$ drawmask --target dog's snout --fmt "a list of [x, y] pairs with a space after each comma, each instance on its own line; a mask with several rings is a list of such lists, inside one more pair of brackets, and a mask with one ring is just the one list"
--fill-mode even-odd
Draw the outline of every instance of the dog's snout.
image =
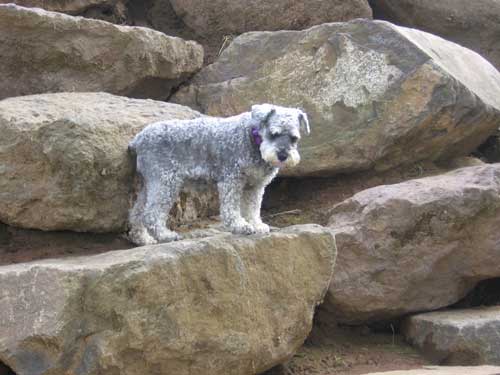
[[285, 151], [280, 151], [277, 153], [278, 159], [281, 162], [285, 161], [288, 157], [288, 153]]

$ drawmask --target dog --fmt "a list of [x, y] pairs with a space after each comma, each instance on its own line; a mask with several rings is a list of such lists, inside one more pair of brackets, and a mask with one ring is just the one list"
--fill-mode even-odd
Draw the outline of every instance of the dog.
[[135, 204], [129, 213], [129, 240], [138, 245], [143, 245], [167, 242], [180, 239], [179, 235], [166, 227], [168, 214], [186, 180], [204, 180], [215, 183], [219, 194], [221, 219], [225, 227], [235, 234], [269, 233], [269, 226], [262, 222], [260, 212], [264, 190], [282, 167], [292, 167], [300, 162], [300, 157], [297, 147], [303, 130], [309, 135], [310, 127], [307, 114], [299, 109], [267, 104], [251, 106], [251, 111], [227, 118], [204, 116], [194, 119], [157, 122], [146, 127], [130, 142], [129, 149], [136, 157], [136, 171], [142, 182]]

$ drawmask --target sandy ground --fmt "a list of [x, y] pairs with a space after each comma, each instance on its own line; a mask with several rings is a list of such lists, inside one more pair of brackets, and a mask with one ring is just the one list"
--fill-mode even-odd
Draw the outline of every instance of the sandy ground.
[[401, 336], [384, 333], [374, 333], [367, 327], [352, 328], [340, 327], [333, 330], [316, 325], [311, 335], [300, 350], [288, 363], [277, 367], [265, 373], [265, 375], [357, 375], [375, 372], [412, 369], [420, 367], [429, 363], [407, 344], [403, 340]]

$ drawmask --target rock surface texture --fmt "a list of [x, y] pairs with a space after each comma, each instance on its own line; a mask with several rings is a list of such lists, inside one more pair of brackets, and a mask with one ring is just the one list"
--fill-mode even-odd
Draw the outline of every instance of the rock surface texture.
[[200, 69], [203, 61], [203, 49], [197, 43], [167, 36], [159, 32], [144, 28], [117, 26], [110, 23], [41, 10], [21, 7], [12, 4], [0, 5], [0, 99], [9, 97], [49, 92], [76, 91], [102, 91], [127, 96], [163, 99], [168, 97], [172, 88], [177, 85]]
[[233, 0], [229, 1], [221, 0], [153, 0], [143, 1], [109, 0], [0, 0], [0, 4], [12, 2], [20, 5], [41, 7], [50, 10], [123, 24], [149, 27], [167, 34], [190, 40], [196, 40], [204, 46], [207, 60], [211, 62], [235, 35], [248, 31], [289, 29], [302, 29], [327, 22], [335, 22], [346, 21], [357, 18], [372, 18], [372, 12], [367, 0], [332, 0], [328, 1], [316, 0], [276, 0], [272, 1], [262, 0]]
[[443, 0], [439, 1], [427, 0], [370, 0], [376, 18], [381, 18], [399, 25], [423, 30], [442, 37], [472, 49], [481, 54], [494, 64], [500, 70], [500, 11], [500, 3], [496, 0]]
[[357, 18], [372, 18], [372, 11], [366, 0], [355, 0], [346, 2], [342, 0], [325, 1], [319, 0], [310, 0], [306, 2], [298, 0], [278, 0], [274, 1], [260, 0], [236, 0], [232, 1], [218, 0], [207, 1], [191, 0], [170, 0], [172, 7], [185, 24], [200, 35], [207, 36], [217, 35], [221, 38], [228, 34], [239, 34], [250, 31], [255, 31], [291, 29], [301, 29], [327, 22], [342, 22]]
[[381, 21], [356, 20], [348, 23], [325, 24], [301, 31], [254, 32], [241, 35], [226, 49], [215, 63], [202, 69], [189, 84], [174, 95], [173, 101], [184, 104], [211, 115], [232, 115], [246, 109], [252, 104], [266, 102], [295, 107], [303, 107], [310, 116], [312, 135], [301, 140], [302, 161], [298, 166], [281, 174], [295, 176], [316, 175], [321, 176], [372, 169], [385, 169], [421, 160], [437, 160], [468, 154], [497, 129], [500, 118], [500, 73], [479, 55], [469, 50], [430, 34], [400, 27]]
[[0, 0], [0, 4], [13, 3], [20, 6], [42, 8], [49, 11], [59, 12], [93, 18], [103, 19], [111, 22], [122, 23], [128, 19], [127, 5], [128, 0], [42, 0]]
[[166, 374], [247, 375], [259, 373], [291, 357], [310, 332], [315, 307], [322, 299], [332, 276], [335, 251], [333, 238], [328, 230], [319, 226], [308, 225], [293, 227], [266, 235], [237, 237], [228, 235], [106, 253], [96, 256], [44, 261], [0, 267], [0, 327], [0, 360], [13, 369], [17, 374], [28, 375]]
[[399, 184], [375, 187], [356, 194], [332, 209], [329, 225], [335, 234], [339, 251], [335, 275], [323, 306], [325, 314], [345, 323], [361, 323], [394, 318], [413, 312], [432, 310], [453, 304], [465, 296], [479, 281], [500, 276], [500, 264], [494, 260], [500, 257], [500, 164], [461, 168], [442, 175], [407, 181]]
[[[188, 108], [174, 104], [149, 100], [131, 99], [100, 93], [56, 93], [4, 99], [0, 103], [0, 221], [14, 226], [47, 230], [67, 230], [103, 232], [125, 230], [133, 179], [133, 160], [127, 150], [128, 142], [146, 125], [159, 120], [195, 118], [200, 114]], [[180, 215], [189, 215], [189, 204], [183, 196], [184, 211]]]
[[474, 366], [470, 367], [462, 366], [455, 367], [451, 366], [426, 366], [420, 369], [407, 370], [384, 372], [370, 373], [365, 375], [498, 375], [500, 372], [500, 367], [492, 366]]
[[415, 315], [404, 320], [402, 330], [407, 340], [422, 351], [433, 362], [445, 365], [459, 365], [500, 364], [500, 306], [469, 309], [440, 311]]

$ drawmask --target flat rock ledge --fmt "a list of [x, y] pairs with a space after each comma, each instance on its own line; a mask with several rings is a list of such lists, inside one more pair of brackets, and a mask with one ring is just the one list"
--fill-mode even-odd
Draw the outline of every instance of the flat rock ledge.
[[0, 267], [0, 328], [0, 361], [22, 375], [77, 375], [111, 374], [130, 375], [159, 373], [180, 375], [195, 374], [257, 374], [290, 358], [301, 345], [310, 331], [315, 307], [322, 301], [331, 280], [336, 253], [334, 239], [328, 230], [318, 225], [304, 225], [291, 227], [266, 235], [242, 236], [225, 235], [111, 252], [94, 256], [50, 260]]
[[500, 306], [469, 309], [449, 310], [419, 314], [407, 318], [403, 323], [403, 332], [407, 340], [421, 350], [425, 356], [437, 363], [449, 365], [474, 365], [487, 364], [500, 365]]
[[500, 372], [500, 367], [492, 366], [484, 366], [462, 367], [458, 366], [454, 367], [450, 366], [443, 367], [437, 366], [426, 366], [420, 369], [396, 371], [384, 372], [371, 373], [365, 375], [498, 375]]

